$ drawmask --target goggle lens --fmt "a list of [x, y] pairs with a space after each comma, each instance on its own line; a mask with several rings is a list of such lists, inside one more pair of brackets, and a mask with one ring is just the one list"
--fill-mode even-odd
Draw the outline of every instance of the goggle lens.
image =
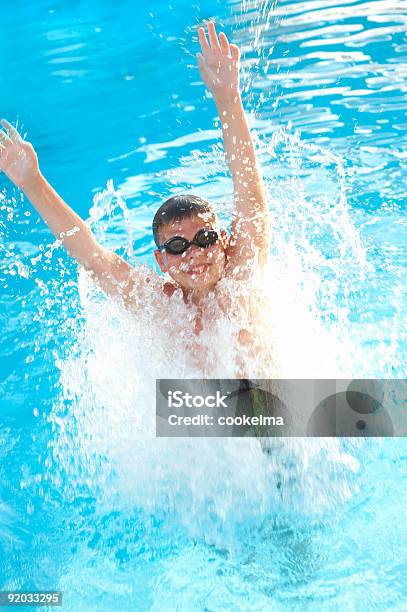
[[183, 237], [175, 237], [171, 239], [161, 247], [169, 253], [175, 255], [180, 255], [187, 251], [193, 243], [202, 248], [207, 248], [215, 244], [219, 238], [218, 233], [214, 230], [200, 229], [191, 242]]

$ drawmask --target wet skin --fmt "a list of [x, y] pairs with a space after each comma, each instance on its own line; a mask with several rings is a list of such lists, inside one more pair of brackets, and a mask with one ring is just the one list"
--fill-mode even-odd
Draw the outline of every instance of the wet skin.
[[[169, 224], [160, 228], [160, 239], [161, 245], [175, 236], [181, 236], [191, 241], [201, 228], [216, 229], [219, 235], [219, 241], [206, 249], [193, 244], [183, 255], [172, 255], [164, 251], [155, 250], [155, 256], [161, 271], [170, 275], [172, 282], [165, 283], [163, 289], [165, 294], [170, 298], [179, 286], [182, 290], [185, 303], [195, 304], [197, 309], [193, 321], [192, 328], [195, 336], [199, 336], [202, 330], [210, 324], [214, 315], [212, 298], [208, 303], [204, 298], [211, 293], [220, 311], [226, 314], [231, 306], [232, 295], [219, 294], [216, 290], [216, 285], [223, 276], [233, 276], [233, 268], [229, 267], [230, 260], [228, 253], [230, 238], [225, 230], [218, 230], [213, 219], [205, 219], [204, 214], [198, 216]], [[209, 367], [211, 357], [206, 349], [197, 341], [189, 344], [188, 349], [193, 362], [200, 368]], [[247, 329], [239, 329], [238, 334], [238, 343], [243, 344], [248, 344], [252, 342], [251, 332]]]
[[[185, 253], [178, 255], [173, 255], [164, 251], [155, 250], [155, 256], [161, 271], [169, 274], [176, 286], [181, 286], [186, 301], [191, 300], [196, 304], [215, 287], [217, 283], [224, 274], [227, 257], [228, 236], [225, 230], [218, 230], [219, 240], [213, 245], [205, 248], [192, 244]], [[191, 241], [198, 231], [203, 228], [216, 229], [216, 224], [203, 215], [198, 215], [192, 218], [187, 218], [180, 221], [175, 221], [160, 228], [160, 240], [162, 244], [176, 236], [181, 236]]]

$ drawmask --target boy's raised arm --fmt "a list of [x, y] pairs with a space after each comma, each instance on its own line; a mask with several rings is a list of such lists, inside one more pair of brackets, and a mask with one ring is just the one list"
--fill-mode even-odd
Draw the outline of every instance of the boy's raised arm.
[[0, 130], [0, 168], [16, 186], [23, 190], [26, 195], [56, 237], [61, 240], [71, 256], [75, 258], [84, 268], [91, 272], [102, 288], [107, 294], [120, 297], [127, 301], [134, 286], [134, 269], [124, 260], [119, 256], [103, 247], [96, 241], [87, 224], [67, 205], [46, 180], [40, 171], [37, 156], [31, 144], [23, 140], [15, 128], [4, 119], [0, 122], [5, 131]]
[[242, 103], [239, 86], [239, 50], [236, 45], [230, 44], [223, 31], [218, 38], [214, 23], [208, 22], [208, 41], [204, 28], [199, 28], [198, 34], [202, 53], [197, 54], [200, 72], [204, 82], [213, 95], [221, 121], [226, 158], [232, 175], [234, 189], [235, 213], [232, 223], [230, 245], [228, 251], [228, 259], [232, 266], [238, 266], [257, 257], [260, 265], [265, 264], [269, 246], [269, 214], [265, 190]]

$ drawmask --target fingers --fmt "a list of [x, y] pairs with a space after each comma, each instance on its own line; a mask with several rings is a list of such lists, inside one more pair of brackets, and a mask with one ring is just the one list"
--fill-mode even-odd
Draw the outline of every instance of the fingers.
[[206, 71], [205, 68], [206, 68], [205, 64], [205, 60], [201, 53], [197, 53], [196, 55], [198, 62], [198, 66], [201, 73], [201, 76], [204, 77]]
[[198, 35], [203, 57], [206, 58], [211, 52], [220, 53], [229, 57], [232, 56], [235, 61], [239, 60], [240, 55], [238, 47], [229, 43], [229, 40], [224, 32], [220, 32], [219, 37], [216, 32], [216, 28], [214, 22], [211, 21], [207, 23], [209, 42], [204, 27], [200, 27], [198, 30]]
[[221, 32], [219, 35], [219, 38], [221, 46], [222, 53], [225, 55], [230, 56], [230, 47], [229, 42], [225, 33]]
[[234, 44], [230, 44], [230, 49], [232, 57], [236, 62], [238, 62], [240, 58], [240, 52], [239, 48], [235, 45]]
[[217, 35], [215, 25], [214, 23], [210, 21], [207, 25], [208, 30], [209, 38], [211, 45], [212, 50], [220, 52], [222, 50], [221, 49]]
[[202, 52], [204, 56], [206, 55], [210, 52], [210, 48], [206, 35], [205, 31], [203, 27], [198, 28], [198, 35], [201, 48]]
[[[7, 148], [6, 144], [8, 144], [12, 142], [2, 130], [0, 130], [0, 171], [4, 170], [3, 169], [3, 164], [7, 158]], [[8, 139], [8, 142], [5, 140]]]
[[8, 135], [7, 133], [6, 133], [2, 130], [0, 130], [0, 143], [3, 147], [8, 144], [12, 143], [12, 141]]
[[20, 135], [16, 129], [7, 121], [7, 120], [3, 119], [1, 120], [1, 124], [7, 131], [8, 137], [9, 137], [11, 141], [16, 141], [20, 139]]

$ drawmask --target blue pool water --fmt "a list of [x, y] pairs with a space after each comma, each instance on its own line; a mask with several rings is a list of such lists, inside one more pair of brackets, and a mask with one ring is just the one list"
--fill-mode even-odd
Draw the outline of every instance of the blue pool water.
[[[407, 192], [407, 73], [406, 6], [400, 1], [323, 0], [262, 2], [110, 1], [77, 2], [16, 0], [2, 3], [0, 49], [1, 115], [17, 123], [36, 148], [44, 175], [84, 219], [92, 215], [94, 231], [103, 242], [129, 258], [127, 230], [130, 226], [136, 260], [153, 265], [153, 244], [149, 226], [156, 206], [171, 194], [190, 189], [216, 202], [226, 218], [232, 190], [222, 159], [214, 103], [206, 94], [196, 70], [197, 25], [212, 16], [242, 49], [244, 100], [257, 131], [275, 231], [274, 250], [295, 249], [305, 278], [318, 287], [313, 305], [325, 330], [338, 339], [336, 361], [346, 362], [353, 376], [404, 378], [406, 373], [405, 305], [405, 203]], [[66, 610], [374, 610], [407, 609], [406, 446], [404, 439], [372, 439], [360, 445], [349, 441], [298, 443], [292, 490], [288, 476], [284, 495], [276, 494], [275, 477], [281, 466], [247, 440], [160, 441], [124, 431], [132, 406], [132, 376], [149, 376], [149, 356], [132, 361], [130, 339], [125, 351], [109, 335], [115, 331], [89, 305], [83, 277], [61, 248], [52, 249], [53, 238], [26, 200], [0, 175], [1, 338], [0, 431], [0, 589], [62, 589]], [[101, 357], [107, 345], [114, 358], [107, 368]], [[120, 196], [126, 201], [127, 224], [120, 209]], [[127, 405], [114, 421], [111, 408], [120, 409]]]

